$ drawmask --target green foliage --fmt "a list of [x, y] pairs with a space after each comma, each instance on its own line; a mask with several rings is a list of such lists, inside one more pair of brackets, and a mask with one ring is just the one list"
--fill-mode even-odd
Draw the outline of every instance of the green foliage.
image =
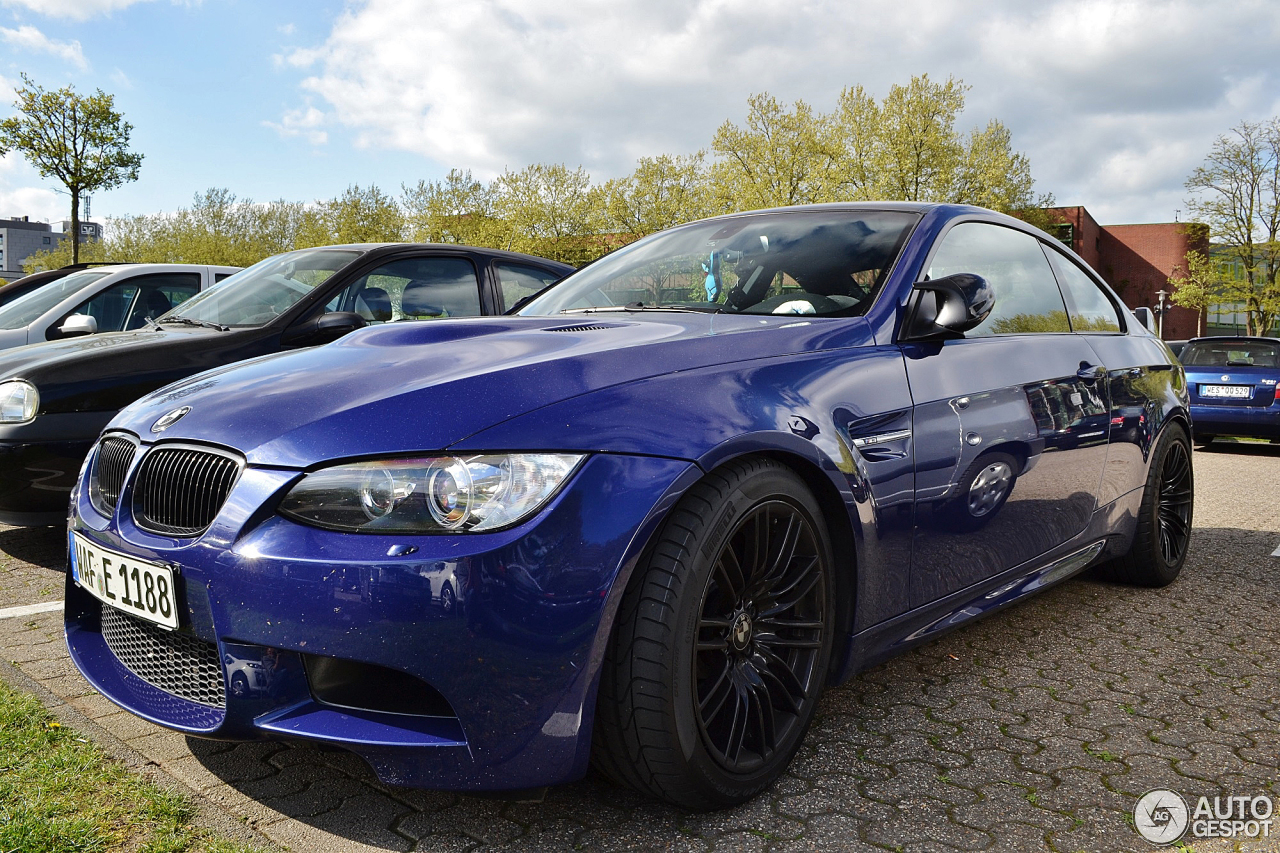
[[[1187, 254], [1185, 267], [1177, 266], [1168, 280], [1171, 290], [1170, 301], [1175, 305], [1196, 310], [1199, 314], [1212, 305], [1227, 301], [1238, 301], [1225, 295], [1233, 289], [1220, 264], [1216, 263], [1204, 252], [1192, 251]], [[1197, 320], [1197, 337], [1200, 333], [1200, 319], [1198, 315]]]
[[[1053, 199], [1035, 196], [1028, 158], [1013, 150], [1009, 130], [996, 119], [964, 135], [956, 129], [968, 87], [953, 78], [939, 84], [922, 74], [878, 101], [860, 87], [845, 88], [834, 111], [826, 115], [800, 100], [788, 106], [766, 92], [750, 96], [744, 125], [727, 121], [716, 131], [708, 152], [640, 158], [631, 174], [596, 184], [585, 169], [564, 164], [534, 164], [484, 182], [468, 171], [452, 170], [443, 179], [402, 186], [397, 199], [374, 187], [350, 187], [337, 198], [312, 203], [240, 201], [226, 189], [210, 189], [178, 213], [110, 219], [104, 241], [87, 248], [85, 260], [176, 261], [245, 265], [288, 249], [339, 242], [413, 241], [464, 244], [520, 251], [581, 265], [640, 237], [684, 222], [733, 211], [832, 201], [903, 200], [972, 203], [1008, 212], [1042, 226], [1052, 224], [1041, 208]], [[71, 255], [62, 247], [33, 257], [27, 264], [28, 272], [69, 263]]]
[[1248, 317], [1248, 335], [1265, 334], [1280, 317], [1280, 117], [1261, 123], [1242, 122], [1215, 141], [1203, 165], [1194, 169], [1185, 184], [1194, 197], [1187, 203], [1193, 215], [1208, 226], [1211, 239], [1220, 244], [1220, 252], [1240, 268], [1242, 275], [1221, 279], [1221, 301], [1240, 303]]
[[215, 837], [194, 825], [195, 810], [188, 800], [128, 772], [122, 765], [106, 757], [98, 747], [54, 721], [34, 697], [17, 692], [0, 682], [0, 850], [33, 853], [65, 853], [125, 849], [149, 851], [232, 853], [249, 849]]
[[20, 114], [0, 121], [0, 156], [17, 150], [33, 164], [42, 177], [55, 177], [71, 194], [72, 258], [79, 258], [79, 204], [82, 194], [114, 188], [127, 181], [137, 180], [143, 156], [128, 149], [132, 127], [114, 108], [114, 99], [100, 90], [89, 96], [78, 95], [71, 86], [48, 92], [23, 74], [15, 105]]

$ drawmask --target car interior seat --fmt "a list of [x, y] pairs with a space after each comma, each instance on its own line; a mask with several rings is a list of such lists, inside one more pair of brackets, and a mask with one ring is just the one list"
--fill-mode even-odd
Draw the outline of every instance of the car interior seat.
[[365, 287], [357, 296], [355, 309], [358, 314], [367, 320], [373, 322], [386, 322], [391, 320], [393, 316], [392, 304], [388, 291], [377, 287]]

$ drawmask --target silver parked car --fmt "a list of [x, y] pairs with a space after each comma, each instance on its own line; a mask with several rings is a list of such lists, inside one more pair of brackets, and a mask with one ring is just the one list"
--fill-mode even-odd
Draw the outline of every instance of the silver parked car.
[[0, 349], [100, 332], [141, 328], [148, 319], [155, 319], [192, 296], [238, 271], [238, 267], [182, 264], [122, 264], [89, 268], [48, 283], [0, 307]]

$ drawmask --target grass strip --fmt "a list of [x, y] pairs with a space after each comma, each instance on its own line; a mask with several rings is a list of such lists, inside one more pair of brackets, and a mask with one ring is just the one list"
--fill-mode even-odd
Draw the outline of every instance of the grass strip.
[[0, 681], [0, 853], [85, 853], [121, 849], [143, 853], [246, 853], [258, 849], [222, 838], [194, 823], [197, 811], [189, 800], [131, 772], [87, 738], [60, 725], [33, 696], [14, 690]]

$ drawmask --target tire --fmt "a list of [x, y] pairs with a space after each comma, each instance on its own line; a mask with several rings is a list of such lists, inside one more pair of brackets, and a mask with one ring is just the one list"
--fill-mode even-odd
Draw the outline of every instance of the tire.
[[239, 672], [234, 674], [231, 680], [231, 691], [232, 695], [238, 698], [243, 698], [249, 696], [249, 685], [247, 677], [242, 673]]
[[768, 787], [785, 771], [811, 722], [826, 679], [834, 634], [833, 563], [830, 541], [816, 500], [796, 473], [772, 460], [750, 459], [729, 463], [694, 486], [672, 511], [623, 596], [602, 670], [594, 734], [593, 764], [613, 781], [689, 809], [712, 809], [743, 803]]
[[1133, 538], [1128, 552], [1102, 565], [1102, 573], [1113, 580], [1139, 586], [1162, 587], [1174, 582], [1183, 567], [1189, 547], [1194, 505], [1194, 483], [1190, 443], [1186, 431], [1178, 424], [1172, 423], [1162, 432], [1153, 453]]
[[1201, 448], [1209, 446], [1214, 441], [1215, 437], [1214, 435], [1208, 435], [1196, 434], [1194, 437], [1194, 443], [1196, 447]]
[[1000, 451], [991, 451], [980, 456], [971, 463], [959, 480], [956, 493], [945, 509], [951, 527], [958, 531], [971, 531], [980, 528], [993, 518], [1004, 505], [1016, 484], [1021, 462], [1013, 455]]
[[456, 596], [451, 586], [447, 583], [441, 588], [440, 599], [440, 603], [441, 607], [446, 614], [452, 614], [456, 606]]

